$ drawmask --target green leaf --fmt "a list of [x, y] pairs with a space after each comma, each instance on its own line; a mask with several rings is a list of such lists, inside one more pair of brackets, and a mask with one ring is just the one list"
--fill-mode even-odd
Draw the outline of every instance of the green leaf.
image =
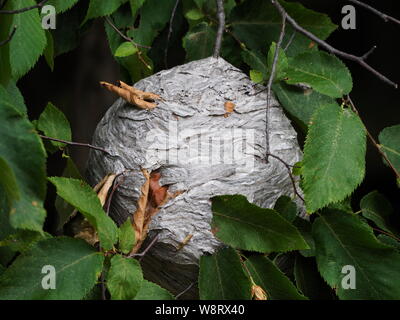
[[134, 298], [139, 291], [142, 285], [143, 281], [143, 276], [141, 268], [139, 263], [136, 259], [122, 257], [121, 255], [115, 255], [111, 260], [111, 267], [108, 273], [107, 278], [107, 287], [110, 293], [113, 300], [130, 300]]
[[22, 114], [26, 114], [27, 112], [25, 104], [24, 99], [20, 91], [16, 85], [17, 84], [13, 81], [9, 81], [6, 87], [5, 88], [1, 86], [0, 87], [0, 103], [5, 102], [6, 102], [12, 105]]
[[248, 202], [245, 196], [239, 195], [229, 196], [231, 195], [212, 197], [212, 207], [213, 215], [212, 226], [216, 231], [216, 235], [221, 241], [238, 249], [262, 252], [282, 252], [299, 249], [308, 249], [308, 246], [296, 228], [274, 210], [261, 208]]
[[114, 55], [117, 57], [126, 57], [136, 53], [137, 51], [138, 53], [138, 48], [134, 46], [131, 42], [123, 42], [116, 50]]
[[65, 12], [66, 11], [73, 7], [78, 1], [79, 0], [50, 0], [45, 4], [48, 5], [53, 5], [55, 8], [57, 13]]
[[119, 230], [120, 231], [119, 240], [119, 249], [120, 249], [122, 253], [127, 254], [130, 252], [135, 244], [135, 232], [130, 218], [128, 218], [121, 226]]
[[96, 230], [100, 240], [101, 247], [106, 250], [111, 250], [118, 239], [118, 228], [110, 217], [106, 215], [96, 194], [89, 185], [82, 181], [77, 179], [58, 177], [51, 177], [47, 179], [56, 186], [58, 195], [64, 199], [82, 213], [85, 217]]
[[310, 86], [318, 92], [334, 98], [338, 98], [349, 93], [352, 89], [352, 79], [349, 71], [345, 65], [336, 57], [325, 52], [318, 51], [312, 52], [304, 53], [293, 58], [289, 59], [289, 67], [287, 70], [287, 83], [292, 84], [304, 83]]
[[286, 196], [282, 196], [277, 199], [277, 200], [274, 206], [274, 210], [279, 213], [282, 217], [286, 219], [287, 221], [292, 222], [294, 221], [297, 215], [297, 207], [290, 197]]
[[[45, 135], [50, 137], [68, 141], [71, 141], [71, 130], [70, 125], [66, 117], [63, 112], [62, 112], [51, 103], [48, 103], [45, 109], [39, 117], [37, 125], [38, 129], [42, 131]], [[57, 147], [62, 147], [66, 145], [59, 142], [51, 141], [52, 144]]]
[[[248, 0], [243, 2], [232, 10], [230, 18], [232, 30], [235, 36], [251, 50], [257, 50], [262, 52], [271, 45], [272, 41], [277, 41], [281, 30], [282, 17], [270, 1], [260, 0]], [[321, 39], [325, 39], [337, 28], [326, 14], [317, 13], [304, 7], [298, 3], [289, 3], [281, 0], [280, 2], [285, 8], [290, 16], [294, 18], [302, 27], [311, 32]], [[293, 56], [303, 52], [313, 50], [312, 41], [297, 32], [286, 52], [287, 56]], [[282, 46], [284, 48], [287, 46], [294, 33], [294, 29], [287, 23], [286, 31]]]
[[348, 109], [344, 109], [335, 104], [323, 106], [316, 111], [312, 118], [307, 137], [304, 149], [303, 168], [303, 176], [304, 178], [302, 187], [305, 194], [306, 206], [309, 213], [315, 212], [329, 204], [343, 200], [363, 181], [365, 170], [366, 135], [364, 126], [358, 116]]
[[293, 223], [293, 224], [299, 231], [302, 236], [305, 240], [309, 247], [309, 249], [303, 250], [299, 250], [299, 253], [305, 257], [310, 257], [315, 256], [315, 244], [314, 240], [312, 236], [312, 224], [308, 221], [305, 220], [301, 218], [296, 218]]
[[264, 80], [263, 74], [259, 71], [255, 70], [250, 70], [250, 77], [251, 81], [254, 81], [252, 82], [259, 84], [257, 83], [262, 83]]
[[[275, 72], [274, 81], [278, 81], [284, 79], [286, 76], [286, 71], [288, 67], [288, 60], [283, 49], [279, 48], [278, 58]], [[276, 44], [277, 43], [273, 42], [272, 43], [269, 50], [267, 60], [268, 70], [272, 70], [273, 63], [276, 50]], [[271, 71], [269, 71], [270, 75]]]
[[300, 294], [297, 289], [281, 270], [279, 270], [271, 260], [263, 256], [252, 256], [245, 261], [245, 264], [251, 275], [255, 283], [263, 288], [263, 289], [267, 294], [267, 300], [306, 300], [307, 298]]
[[14, 201], [10, 208], [10, 224], [15, 228], [25, 229], [42, 232], [42, 227], [46, 214], [42, 204], [46, 194], [45, 152], [40, 139], [36, 134], [32, 125], [24, 114], [19, 111], [20, 108], [13, 105], [0, 98], [0, 119], [2, 119], [2, 124], [0, 128], [1, 143], [0, 144], [0, 155], [3, 165], [7, 164], [9, 168], [7, 173], [2, 174], [8, 177], [6, 183], [4, 179], [2, 184], [7, 184], [8, 188], [14, 188], [12, 180], [16, 181], [18, 186], [19, 200]]
[[46, 31], [46, 35], [47, 43], [44, 53], [45, 58], [47, 63], [51, 70], [52, 72], [54, 69], [54, 43], [52, 35], [50, 31]]
[[393, 247], [398, 251], [400, 251], [400, 242], [396, 240], [392, 237], [388, 236], [384, 234], [379, 234], [377, 237], [378, 240], [382, 243], [389, 246]]
[[[104, 257], [98, 252], [83, 241], [75, 238], [53, 238], [44, 240], [37, 243], [28, 251], [20, 255], [14, 262], [0, 277], [0, 300], [12, 300], [16, 299], [21, 300], [41, 300], [45, 299], [68, 300], [73, 300], [82, 299], [96, 283], [101, 271]], [[45, 277], [50, 275], [49, 272], [42, 272], [44, 266], [53, 266], [55, 270], [55, 289], [43, 289], [42, 284], [42, 280], [47, 284]]]
[[244, 62], [248, 65], [253, 69], [259, 71], [262, 75], [262, 81], [266, 80], [267, 78], [268, 73], [267, 58], [262, 54], [260, 52], [252, 51], [245, 49], [240, 52]]
[[[12, 76], [15, 80], [19, 79], [29, 71], [33, 67], [44, 50], [46, 45], [46, 39], [45, 32], [41, 25], [41, 20], [38, 9], [33, 9], [21, 13], [12, 15], [12, 21], [9, 32], [15, 25], [17, 29], [12, 39], [9, 43], [9, 53]], [[17, 1], [8, 1], [4, 9], [5, 10], [15, 10], [35, 5], [37, 4], [34, 0], [21, 0]]]
[[7, 247], [14, 252], [24, 252], [28, 250], [35, 244], [39, 241], [46, 239], [51, 238], [51, 235], [47, 233], [43, 234], [34, 231], [24, 230], [19, 230], [15, 233], [10, 235], [4, 239], [0, 241], [0, 247]]
[[383, 129], [379, 135], [379, 139], [382, 148], [385, 153], [390, 161], [399, 173], [400, 171], [400, 125], [396, 125]]
[[377, 226], [383, 230], [388, 232], [394, 235], [399, 234], [395, 227], [391, 224], [391, 217], [394, 212], [393, 208], [388, 200], [383, 195], [376, 191], [373, 191], [367, 195], [362, 198], [360, 205], [362, 211], [362, 215], [366, 218], [374, 222]]
[[87, 13], [87, 14], [81, 25], [82, 25], [88, 21], [88, 20], [99, 17], [111, 15], [114, 12], [124, 3], [128, 1], [126, 0], [106, 0], [108, 1], [100, 0], [90, 0], [89, 7]]
[[295, 260], [294, 271], [294, 275], [297, 287], [305, 296], [312, 300], [331, 300], [337, 297], [336, 296], [333, 291], [322, 278], [318, 271], [316, 262], [314, 258], [307, 258], [297, 255]]
[[131, 9], [131, 15], [132, 17], [136, 17], [137, 12], [143, 5], [146, 0], [129, 0]]
[[[328, 211], [315, 220], [313, 227], [313, 234], [316, 245], [316, 256], [319, 270], [321, 274], [331, 287], [336, 287], [338, 295], [340, 299], [363, 299], [367, 300], [374, 299], [398, 299], [400, 296], [400, 255], [394, 248], [384, 245], [377, 240], [369, 226], [355, 215], [339, 211]], [[356, 289], [344, 289], [342, 286], [342, 279], [346, 275], [342, 273], [342, 268], [348, 265], [355, 267], [356, 285]]]
[[[69, 220], [74, 209], [74, 207], [57, 195], [55, 202], [55, 206], [57, 210], [58, 215], [57, 216], [57, 230], [62, 230], [65, 223]], [[72, 178], [84, 180], [75, 164], [71, 158], [67, 158], [67, 163], [62, 176], [68, 178]]]
[[146, 0], [140, 10], [140, 23], [138, 28], [129, 30], [127, 35], [132, 38], [137, 43], [144, 45], [151, 46], [153, 41], [169, 22], [171, 14], [177, 0], [165, 0], [161, 1], [157, 0]]
[[6, 160], [1, 157], [0, 158], [0, 185], [2, 185], [5, 192], [7, 198], [8, 206], [11, 206], [13, 202], [19, 200], [21, 196], [18, 187], [18, 183], [15, 175], [13, 170], [12, 169], [8, 164]]
[[156, 284], [146, 280], [143, 280], [142, 284], [139, 291], [138, 292], [135, 297], [134, 300], [173, 300], [175, 299], [172, 294], [165, 289], [161, 287]]
[[203, 18], [204, 16], [204, 15], [199, 9], [193, 8], [195, 9], [192, 9], [187, 12], [186, 11], [185, 17], [189, 20], [198, 20]]
[[228, 247], [220, 249], [217, 252], [210, 256], [202, 256], [200, 259], [199, 286], [200, 300], [246, 300], [251, 299], [251, 283], [249, 277], [243, 269], [239, 255], [234, 249]]
[[194, 27], [187, 33], [183, 39], [183, 46], [186, 51], [186, 61], [190, 61], [197, 60], [211, 56], [213, 52], [216, 33], [215, 29], [205, 22], [201, 22]]

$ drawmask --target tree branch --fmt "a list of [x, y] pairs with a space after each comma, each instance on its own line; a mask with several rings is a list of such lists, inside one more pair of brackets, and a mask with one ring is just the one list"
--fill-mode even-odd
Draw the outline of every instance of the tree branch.
[[8, 43], [9, 42], [10, 42], [14, 35], [16, 31], [17, 27], [15, 25], [13, 29], [14, 30], [12, 30], [7, 39], [6, 39], [2, 41], [0, 41], [0, 46], [2, 46]]
[[[43, 7], [48, 0], [42, 0], [41, 2], [37, 4], [32, 6], [19, 9], [13, 10], [0, 10], [0, 14], [17, 14], [21, 13], [34, 9]], [[2, 7], [4, 6], [6, 1], [3, 2]]]
[[356, 62], [380, 79], [382, 81], [396, 88], [398, 88], [397, 84], [386, 77], [378, 71], [365, 62], [366, 57], [371, 53], [371, 50], [366, 54], [362, 56], [357, 56], [343, 52], [333, 47], [310, 32], [301, 27], [285, 10], [280, 4], [277, 0], [271, 0], [271, 2], [277, 9], [282, 16], [286, 14], [287, 21], [291, 24], [293, 28], [313, 41], [331, 53], [346, 59]]
[[165, 68], [168, 68], [168, 61], [167, 63], [168, 57], [168, 52], [170, 39], [173, 31], [172, 24], [173, 26], [173, 21], [175, 16], [178, 5], [180, 1], [181, 0], [176, 0], [175, 6], [174, 7], [172, 11], [169, 23], [169, 29], [167, 39], [167, 41], [164, 54], [164, 60]]
[[215, 43], [213, 56], [215, 57], [213, 58], [217, 58], [220, 56], [220, 52], [222, 43], [223, 35], [225, 28], [225, 14], [223, 0], [216, 0], [217, 8], [218, 25], [218, 29], [216, 38]]
[[267, 91], [267, 99], [266, 122], [266, 127], [267, 151], [267, 155], [266, 159], [268, 163], [268, 155], [270, 151], [269, 144], [269, 119], [270, 115], [271, 93], [271, 89], [274, 77], [275, 77], [276, 68], [278, 61], [280, 48], [282, 44], [285, 33], [286, 19], [286, 14], [282, 14], [282, 22], [281, 29], [278, 41], [276, 45], [273, 61], [270, 72], [270, 74], [266, 89]]
[[68, 145], [77, 146], [86, 147], [106, 153], [111, 156], [111, 153], [106, 150], [106, 149], [94, 146], [89, 144], [73, 142], [68, 141], [50, 137], [39, 134], [37, 135], [43, 139], [58, 142], [63, 143]]
[[[386, 154], [382, 149], [381, 145], [377, 143], [375, 139], [366, 127], [364, 123], [363, 124], [366, 129], [366, 132], [369, 139], [373, 145], [378, 151], [387, 163], [388, 165], [395, 174], [398, 180], [399, 178], [400, 180], [400, 174], [389, 159]], [[347, 96], [347, 100], [349, 103], [349, 105], [352, 110], [360, 119], [363, 122], [355, 105], [349, 95]]]
[[381, 12], [369, 5], [357, 0], [347, 0], [350, 2], [354, 4], [358, 5], [367, 9], [374, 13], [384, 20], [386, 22], [391, 21], [395, 23], [400, 24], [400, 20]]

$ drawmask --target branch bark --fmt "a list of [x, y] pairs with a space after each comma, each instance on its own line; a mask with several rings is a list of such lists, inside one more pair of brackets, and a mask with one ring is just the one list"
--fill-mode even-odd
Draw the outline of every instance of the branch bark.
[[372, 49], [368, 52], [362, 56], [356, 56], [339, 50], [333, 47], [310, 32], [300, 26], [286, 11], [277, 0], [271, 0], [271, 2], [277, 9], [282, 16], [286, 15], [287, 21], [291, 24], [294, 29], [327, 50], [329, 53], [334, 54], [348, 60], [353, 61], [359, 64], [367, 70], [373, 74], [382, 81], [392, 86], [397, 89], [399, 85], [392, 81], [375, 69], [365, 62], [366, 57], [368, 57]]
[[386, 22], [391, 21], [400, 25], [400, 20], [399, 20], [380, 11], [376, 9], [369, 5], [357, 0], [347, 0], [352, 3], [360, 6], [374, 13], [384, 20]]
[[216, 58], [220, 57], [220, 52], [222, 43], [223, 35], [225, 28], [225, 14], [223, 0], [216, 0], [217, 8], [218, 25], [218, 29], [216, 38], [215, 43], [214, 52], [213, 56]]
[[[0, 10], [0, 14], [17, 14], [21, 13], [34, 9], [43, 7], [48, 0], [44, 0], [39, 3], [35, 5], [28, 7], [23, 8], [14, 10]], [[2, 6], [5, 5], [6, 1], [2, 4]]]

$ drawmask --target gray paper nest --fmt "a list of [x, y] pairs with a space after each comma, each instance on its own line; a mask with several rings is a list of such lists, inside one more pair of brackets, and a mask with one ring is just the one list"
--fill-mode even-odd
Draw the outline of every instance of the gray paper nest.
[[[123, 182], [114, 193], [110, 214], [119, 225], [135, 212], [141, 187], [145, 181], [140, 168], [161, 172], [160, 185], [169, 185], [169, 192], [185, 191], [163, 205], [151, 223], [147, 239], [142, 249], [158, 234], [157, 240], [146, 255], [142, 262], [144, 272], [147, 279], [158, 283], [175, 294], [181, 292], [197, 279], [199, 257], [204, 254], [211, 254], [222, 245], [211, 232], [210, 224], [212, 217], [210, 198], [217, 195], [232, 194], [243, 194], [250, 201], [262, 207], [272, 207], [280, 195], [293, 196], [294, 190], [286, 167], [279, 161], [271, 157], [266, 161], [267, 140], [266, 127], [267, 93], [254, 94], [264, 87], [254, 85], [244, 73], [221, 58], [210, 57], [157, 73], [136, 83], [134, 87], [144, 91], [156, 93], [163, 98], [153, 110], [143, 110], [127, 103], [121, 97], [112, 105], [98, 125], [93, 138], [93, 144], [107, 149], [113, 156], [97, 151], [91, 151], [88, 164], [88, 177], [91, 184], [97, 184], [106, 174], [125, 172]], [[301, 160], [302, 155], [298, 145], [296, 133], [277, 102], [273, 98], [269, 113], [269, 151], [291, 165]], [[224, 105], [228, 100], [235, 104], [234, 111], [227, 116]], [[184, 298], [194, 298], [196, 294], [195, 286], [184, 295]], [[180, 245], [188, 235], [194, 235], [185, 246]]]

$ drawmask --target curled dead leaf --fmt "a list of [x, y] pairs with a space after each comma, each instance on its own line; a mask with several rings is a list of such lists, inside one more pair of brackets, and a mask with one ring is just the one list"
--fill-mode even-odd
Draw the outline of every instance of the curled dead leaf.
[[116, 176], [118, 175], [115, 174], [108, 174], [105, 178], [104, 182], [97, 194], [97, 195], [103, 207], [107, 199], [108, 193], [113, 184], [114, 181]]
[[80, 223], [75, 225], [73, 230], [74, 234], [74, 238], [77, 238], [85, 240], [88, 243], [93, 246], [95, 246], [95, 244], [99, 242], [98, 236], [94, 228], [89, 222], [89, 221], [85, 219], [80, 222]]
[[266, 292], [259, 286], [255, 284], [253, 284], [252, 287], [252, 296], [254, 300], [268, 300]]
[[158, 105], [153, 101], [159, 100], [162, 98], [158, 95], [153, 93], [147, 92], [142, 91], [126, 84], [125, 82], [119, 81], [119, 86], [114, 85], [106, 82], [101, 81], [100, 84], [105, 88], [110, 91], [115, 93], [121, 97], [128, 102], [142, 109], [153, 109]]
[[224, 104], [224, 108], [226, 112], [224, 115], [225, 118], [229, 116], [233, 111], [235, 107], [235, 104], [231, 101], [226, 101]]

